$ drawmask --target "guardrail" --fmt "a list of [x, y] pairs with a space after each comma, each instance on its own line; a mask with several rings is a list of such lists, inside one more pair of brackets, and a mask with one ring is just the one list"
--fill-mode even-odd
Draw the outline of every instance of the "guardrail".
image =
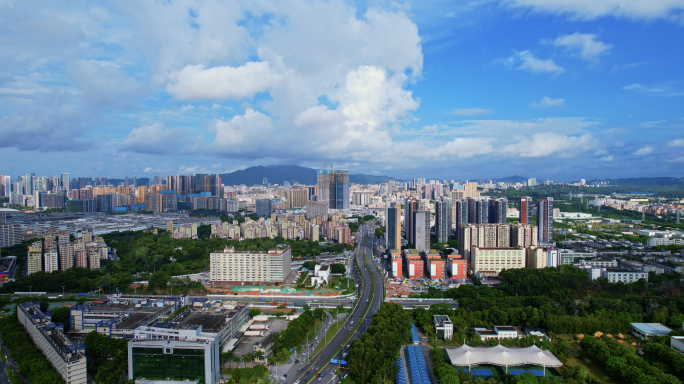
[[457, 302], [457, 300], [446, 298], [385, 298], [385, 301], [391, 300], [400, 302], [403, 301], [452, 301]]
[[217, 294], [209, 294], [205, 297], [214, 298], [237, 299], [250, 299], [254, 298], [277, 299], [281, 301], [293, 300], [329, 300], [333, 301], [339, 298], [355, 298], [357, 294], [351, 294], [335, 296], [301, 296], [267, 295], [240, 295], [238, 296], [226, 294], [225, 295]]

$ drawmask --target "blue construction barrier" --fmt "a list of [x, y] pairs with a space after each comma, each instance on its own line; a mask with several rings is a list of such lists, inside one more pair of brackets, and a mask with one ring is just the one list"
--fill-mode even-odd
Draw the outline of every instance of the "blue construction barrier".
[[417, 344], [420, 342], [419, 338], [415, 324], [412, 324], [411, 331], [412, 342], [415, 344]]
[[411, 380], [412, 384], [431, 384], [431, 382], [427, 367], [422, 350], [419, 346], [406, 346], [406, 354], [408, 358], [409, 367], [411, 376]]
[[396, 379], [396, 383], [399, 384], [407, 384], [407, 383], [404, 370], [403, 360], [399, 357], [398, 357], [395, 364], [398, 367], [398, 371]]

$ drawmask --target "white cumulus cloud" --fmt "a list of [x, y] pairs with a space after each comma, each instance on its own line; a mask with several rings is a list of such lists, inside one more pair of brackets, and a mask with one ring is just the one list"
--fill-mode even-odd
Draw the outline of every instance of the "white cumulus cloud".
[[578, 55], [585, 60], [595, 62], [599, 60], [600, 56], [607, 53], [612, 48], [612, 44], [607, 44], [598, 40], [596, 34], [583, 34], [577, 32], [573, 34], [561, 36], [552, 41], [544, 40], [542, 41], [564, 49], [569, 53]]
[[634, 155], [640, 156], [645, 155], [651, 154], [653, 152], [653, 148], [651, 146], [647, 145], [643, 147], [634, 152]]
[[493, 109], [489, 108], [458, 108], [448, 112], [454, 115], [461, 116], [469, 116], [486, 115], [494, 113]]
[[565, 72], [565, 69], [558, 65], [551, 59], [538, 59], [529, 49], [524, 51], [514, 51], [512, 55], [507, 58], [495, 60], [495, 63], [499, 63], [511, 68], [515, 66], [515, 70], [521, 70], [537, 74], [548, 74], [557, 75]]
[[196, 142], [197, 138], [191, 135], [186, 129], [180, 128], [166, 128], [164, 124], [160, 123], [155, 123], [146, 125], [133, 129], [124, 139], [119, 149], [121, 151], [128, 151], [151, 154], [158, 154], [179, 153], [184, 146], [192, 142]]
[[236, 67], [224, 66], [205, 69], [203, 65], [190, 65], [185, 67], [175, 75], [175, 82], [167, 85], [167, 91], [176, 98], [182, 100], [203, 100], [207, 99], [218, 100], [225, 100], [229, 99], [238, 100], [267, 90], [282, 77], [274, 73], [267, 62], [247, 62], [242, 66]]
[[538, 102], [533, 102], [530, 106], [537, 108], [559, 107], [565, 105], [565, 99], [560, 98], [556, 99], [553, 99], [548, 97], [544, 97]]
[[507, 154], [523, 157], [543, 157], [553, 155], [557, 155], [561, 157], [571, 157], [583, 152], [591, 150], [596, 147], [595, 139], [589, 134], [585, 134], [578, 136], [572, 136], [562, 135], [551, 132], [545, 132], [543, 133], [537, 133], [528, 138], [523, 138], [516, 143], [510, 144], [503, 148], [503, 152]]
[[662, 92], [665, 90], [661, 88], [645, 86], [639, 83], [632, 83], [634, 84], [627, 85], [622, 87], [622, 89], [627, 90], [637, 91], [640, 92], [649, 92], [653, 93]]
[[680, 0], [552, 0], [504, 0], [503, 3], [512, 7], [529, 9], [538, 12], [562, 15], [567, 15], [575, 19], [590, 20], [606, 16], [611, 16], [623, 18], [647, 20], [659, 18], [669, 18], [681, 13], [684, 8], [684, 1]]
[[675, 139], [667, 143], [668, 146], [675, 147], [684, 147], [684, 139]]

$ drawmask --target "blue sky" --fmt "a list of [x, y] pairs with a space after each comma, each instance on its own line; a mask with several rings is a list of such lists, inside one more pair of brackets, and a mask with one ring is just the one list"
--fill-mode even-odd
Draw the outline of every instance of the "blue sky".
[[417, 177], [456, 179], [518, 175], [556, 180], [684, 175], [684, 0], [620, 0], [388, 1], [149, 1], [86, 2], [56, 1], [37, 3], [0, 0], [0, 174], [56, 175], [63, 172], [81, 176], [136, 177], [197, 172], [223, 173], [255, 165], [292, 164], [315, 167], [323, 160], [356, 173], [383, 174], [404, 178]]

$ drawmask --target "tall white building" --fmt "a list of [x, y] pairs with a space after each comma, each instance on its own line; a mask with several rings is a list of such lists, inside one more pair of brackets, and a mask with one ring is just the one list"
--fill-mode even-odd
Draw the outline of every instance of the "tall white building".
[[70, 182], [69, 173], [62, 173], [61, 176], [61, 185], [63, 190], [67, 191], [67, 194], [70, 190]]
[[277, 249], [271, 249], [267, 251], [236, 251], [232, 248], [227, 248], [221, 251], [212, 252], [210, 255], [210, 278], [212, 283], [227, 284], [235, 284], [246, 283], [263, 284], [282, 283], [291, 271], [291, 246], [285, 246]]
[[57, 249], [52, 248], [46, 251], [44, 255], [44, 272], [49, 273], [58, 270], [58, 261], [59, 259]]

